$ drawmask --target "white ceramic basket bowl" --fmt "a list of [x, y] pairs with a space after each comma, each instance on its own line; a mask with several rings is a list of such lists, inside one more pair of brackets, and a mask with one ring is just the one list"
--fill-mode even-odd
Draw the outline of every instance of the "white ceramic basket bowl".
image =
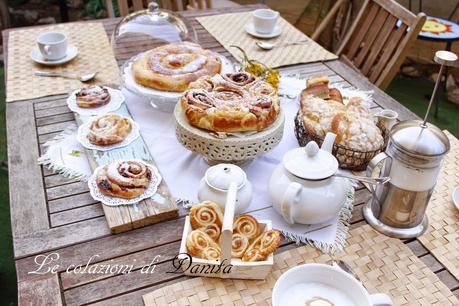
[[202, 155], [208, 164], [229, 163], [240, 165], [247, 163], [253, 160], [259, 155], [263, 154], [271, 150], [281, 141], [283, 134], [285, 117], [282, 109], [274, 123], [264, 130], [257, 133], [241, 137], [232, 136], [222, 139], [211, 136], [209, 132], [190, 125], [184, 113], [181, 103], [177, 103], [174, 112], [177, 139], [183, 146], [191, 151]]

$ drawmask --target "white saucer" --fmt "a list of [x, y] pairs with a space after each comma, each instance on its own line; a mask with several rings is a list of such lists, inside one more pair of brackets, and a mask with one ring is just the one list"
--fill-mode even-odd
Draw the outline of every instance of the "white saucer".
[[260, 33], [255, 30], [253, 23], [250, 23], [245, 26], [245, 31], [249, 34], [255, 37], [260, 38], [273, 38], [279, 36], [282, 32], [282, 31], [281, 27], [277, 25], [271, 33]]
[[67, 50], [67, 54], [64, 58], [57, 60], [48, 60], [43, 57], [40, 51], [36, 45], [32, 49], [30, 56], [32, 60], [40, 64], [47, 65], [59, 65], [64, 64], [72, 60], [77, 56], [79, 52], [77, 47], [71, 44], [69, 44]]
[[459, 186], [457, 186], [454, 190], [452, 194], [452, 196], [453, 202], [456, 208], [459, 209]]

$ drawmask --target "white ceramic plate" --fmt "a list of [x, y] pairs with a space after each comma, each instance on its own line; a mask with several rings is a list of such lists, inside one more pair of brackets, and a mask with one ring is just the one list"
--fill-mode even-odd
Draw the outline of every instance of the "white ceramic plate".
[[67, 53], [65, 57], [61, 59], [57, 60], [48, 60], [43, 57], [38, 47], [36, 46], [33, 47], [30, 56], [32, 60], [40, 64], [45, 65], [53, 66], [57, 65], [61, 65], [66, 63], [72, 60], [77, 56], [79, 52], [77, 47], [72, 44], [68, 44]]
[[140, 136], [140, 129], [139, 125], [130, 118], [126, 117], [132, 124], [132, 129], [130, 133], [122, 142], [110, 145], [102, 146], [91, 143], [87, 137], [89, 130], [90, 124], [91, 126], [92, 121], [97, 119], [101, 116], [97, 116], [88, 121], [80, 126], [78, 129], [77, 139], [85, 148], [93, 150], [104, 151], [109, 151], [115, 149], [124, 147], [130, 144]]
[[260, 38], [273, 38], [279, 36], [282, 32], [282, 31], [281, 27], [277, 25], [271, 33], [260, 33], [255, 30], [253, 23], [250, 23], [245, 26], [245, 31], [249, 34], [255, 37]]
[[97, 174], [105, 165], [100, 166], [96, 168], [93, 174], [88, 181], [88, 185], [92, 198], [103, 203], [104, 204], [109, 206], [130, 205], [135, 204], [145, 199], [152, 197], [157, 191], [159, 185], [160, 185], [162, 178], [158, 170], [155, 166], [149, 164], [141, 160], [133, 159], [128, 159], [131, 160], [140, 162], [145, 165], [151, 170], [152, 174], [152, 178], [149, 187], [145, 191], [145, 192], [138, 197], [130, 199], [121, 198], [108, 196], [101, 193], [97, 185], [96, 180]]
[[457, 186], [453, 191], [452, 197], [453, 201], [454, 204], [457, 209], [459, 209], [459, 186]]
[[76, 90], [71, 93], [67, 99], [67, 104], [70, 110], [77, 113], [81, 115], [89, 116], [94, 115], [102, 115], [107, 113], [113, 111], [117, 110], [125, 100], [124, 96], [120, 90], [114, 89], [106, 86], [102, 86], [108, 90], [111, 97], [109, 102], [105, 105], [99, 107], [93, 108], [82, 108], [77, 105], [76, 100], [76, 94], [80, 89]]
[[[122, 78], [123, 86], [128, 90], [132, 92], [137, 95], [148, 98], [153, 107], [168, 112], [172, 112], [178, 100], [182, 94], [181, 92], [170, 92], [162, 91], [146, 87], [141, 85], [136, 82], [132, 74], [131, 68], [132, 64], [136, 59], [143, 54], [138, 54], [130, 59], [123, 65], [122, 70]], [[221, 73], [227, 73], [235, 71], [233, 65], [226, 57], [220, 55], [222, 66]]]

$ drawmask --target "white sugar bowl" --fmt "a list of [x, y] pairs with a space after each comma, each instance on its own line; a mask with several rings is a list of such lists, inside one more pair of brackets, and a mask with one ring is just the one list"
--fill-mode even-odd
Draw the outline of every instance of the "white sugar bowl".
[[248, 180], [244, 171], [239, 167], [235, 165], [222, 163], [223, 164], [218, 164], [207, 169], [205, 176], [201, 179], [198, 194], [199, 201], [203, 201], [207, 200], [212, 201], [220, 205], [224, 210], [224, 207], [230, 184], [234, 182], [237, 186], [237, 192], [235, 209], [235, 213], [239, 214], [245, 211], [250, 204], [252, 197], [252, 185]]
[[338, 177], [333, 175], [338, 171], [338, 162], [331, 152], [336, 135], [332, 133], [327, 133], [321, 149], [314, 141], [309, 142], [306, 146], [294, 149], [286, 153], [283, 158], [282, 163], [276, 167], [271, 176], [269, 183], [269, 191], [275, 210], [290, 224], [317, 224], [325, 222], [337, 217], [346, 200], [346, 191], [349, 185], [349, 181], [345, 178]]

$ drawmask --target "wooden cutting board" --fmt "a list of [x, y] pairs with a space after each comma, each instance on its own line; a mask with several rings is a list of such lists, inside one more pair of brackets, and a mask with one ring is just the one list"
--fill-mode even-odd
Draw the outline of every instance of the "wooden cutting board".
[[[178, 217], [178, 208], [172, 196], [164, 179], [163, 178], [157, 192], [153, 197], [144, 200], [135, 205], [123, 205], [114, 207], [102, 204], [106, 219], [112, 233], [120, 233], [162, 221]], [[85, 149], [87, 154], [90, 165], [93, 170], [99, 166], [118, 159], [140, 159], [153, 165], [156, 166], [155, 162], [149, 151], [148, 147], [141, 136], [130, 144], [124, 147], [108, 151], [101, 151]], [[124, 116], [132, 118], [124, 102], [119, 109], [114, 112]], [[90, 119], [90, 116], [83, 116], [75, 113], [75, 118], [78, 124], [81, 125]]]

